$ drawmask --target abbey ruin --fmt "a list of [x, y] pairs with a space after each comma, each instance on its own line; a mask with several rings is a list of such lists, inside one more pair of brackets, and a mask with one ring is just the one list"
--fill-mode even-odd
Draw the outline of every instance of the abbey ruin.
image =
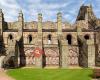
[[[74, 66], [83, 67], [88, 67], [92, 68], [97, 66], [98, 68], [100, 65], [100, 19], [97, 18], [94, 13], [91, 5], [87, 6], [82, 5], [80, 8], [77, 18], [74, 24], [73, 25], [62, 21], [62, 14], [59, 12], [57, 15], [57, 20], [56, 22], [48, 21], [43, 22], [43, 18], [41, 13], [38, 14], [38, 21], [25, 22], [24, 19], [22, 11], [19, 12], [18, 20], [14, 22], [6, 22], [4, 19], [4, 15], [2, 10], [0, 8], [0, 66], [1, 68], [6, 67], [16, 67], [14, 68], [26, 66], [31, 67], [45, 68], [46, 67], [56, 67], [67, 68], [71, 66], [74, 67]], [[35, 49], [37, 48], [43, 51], [43, 53], [39, 56], [38, 57], [34, 55], [34, 49]]]

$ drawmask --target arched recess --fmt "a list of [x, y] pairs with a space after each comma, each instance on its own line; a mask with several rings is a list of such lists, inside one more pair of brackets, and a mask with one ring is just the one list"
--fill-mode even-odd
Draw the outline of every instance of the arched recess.
[[7, 42], [9, 45], [12, 40], [13, 42], [13, 35], [11, 34], [9, 34], [7, 40]]
[[30, 44], [32, 41], [32, 35], [28, 35], [28, 40]]
[[89, 40], [90, 38], [91, 37], [87, 34], [83, 36], [85, 37], [84, 38], [85, 40]]
[[73, 35], [69, 34], [66, 36], [66, 40], [67, 40], [69, 45], [73, 44], [72, 43], [72, 36]]
[[12, 34], [9, 34], [8, 37], [9, 40], [12, 40], [13, 38]]
[[48, 39], [48, 44], [50, 44], [52, 39], [52, 35], [50, 33], [47, 37]]

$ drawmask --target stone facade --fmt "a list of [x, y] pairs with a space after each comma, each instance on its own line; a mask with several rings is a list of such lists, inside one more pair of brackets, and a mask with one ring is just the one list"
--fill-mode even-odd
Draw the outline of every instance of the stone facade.
[[[1, 9], [0, 12], [0, 67], [17, 67], [28, 66], [40, 68], [47, 67], [56, 67], [67, 68], [71, 66], [72, 67], [90, 67], [92, 68], [96, 66], [100, 66], [100, 23], [100, 19], [97, 19], [93, 12], [91, 4], [90, 6], [86, 6], [82, 5], [80, 8], [80, 10], [75, 23], [73, 25], [62, 21], [62, 14], [60, 13], [57, 14], [57, 21], [55, 22], [49, 21], [43, 22], [42, 15], [40, 12], [38, 15], [38, 21], [26, 22], [24, 22], [24, 19], [22, 11], [19, 12], [18, 21], [14, 22], [5, 22], [4, 19], [4, 15]], [[39, 56], [37, 57], [34, 52], [34, 51], [36, 48], [41, 49], [43, 53]]]

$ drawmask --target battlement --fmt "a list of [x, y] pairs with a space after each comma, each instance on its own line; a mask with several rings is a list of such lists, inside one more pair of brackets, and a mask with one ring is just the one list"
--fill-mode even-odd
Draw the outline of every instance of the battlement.
[[70, 24], [67, 22], [63, 22], [62, 19], [62, 15], [63, 17], [62, 13], [58, 12], [60, 13], [57, 13], [57, 20], [55, 22], [51, 21], [47, 21], [43, 22], [42, 14], [40, 12], [38, 15], [38, 21], [25, 22], [24, 19], [24, 15], [22, 11], [20, 11], [18, 16], [18, 20], [14, 22], [5, 22], [4, 19], [4, 15], [2, 11], [2, 9], [0, 9], [0, 19], [2, 23], [2, 27], [4, 28], [1, 28], [5, 30], [10, 29], [19, 29], [19, 25], [23, 24], [22, 25], [22, 29], [37, 29], [39, 21], [40, 19], [42, 22], [42, 27], [41, 25], [42, 29], [57, 29], [58, 27], [57, 23], [58, 25], [59, 23], [57, 22], [61, 22], [62, 29], [75, 29], [76, 28], [75, 23], [76, 25], [77, 21], [80, 21], [80, 25], [84, 25], [81, 27], [88, 29], [93, 28], [92, 24], [93, 26], [93, 22], [95, 24], [96, 22], [98, 26], [100, 23], [99, 24], [99, 19], [97, 19], [93, 12], [92, 6], [90, 5], [88, 6], [82, 5], [80, 8], [77, 18], [74, 24], [75, 25]]

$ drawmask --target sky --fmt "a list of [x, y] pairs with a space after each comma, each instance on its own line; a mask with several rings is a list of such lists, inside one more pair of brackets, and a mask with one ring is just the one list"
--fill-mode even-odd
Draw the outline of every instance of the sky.
[[18, 14], [20, 10], [22, 10], [24, 15], [24, 20], [27, 21], [37, 21], [37, 15], [38, 13], [42, 13], [43, 17], [43, 21], [56, 21], [57, 13], [60, 12], [62, 13], [62, 19], [65, 23], [66, 22], [74, 23], [78, 14], [78, 12], [80, 8], [80, 7], [83, 3], [85, 5], [92, 4], [93, 10], [95, 14], [99, 19], [100, 17], [100, 0], [0, 0], [0, 8], [3, 10], [5, 21], [11, 22], [19, 20], [18, 19]]

